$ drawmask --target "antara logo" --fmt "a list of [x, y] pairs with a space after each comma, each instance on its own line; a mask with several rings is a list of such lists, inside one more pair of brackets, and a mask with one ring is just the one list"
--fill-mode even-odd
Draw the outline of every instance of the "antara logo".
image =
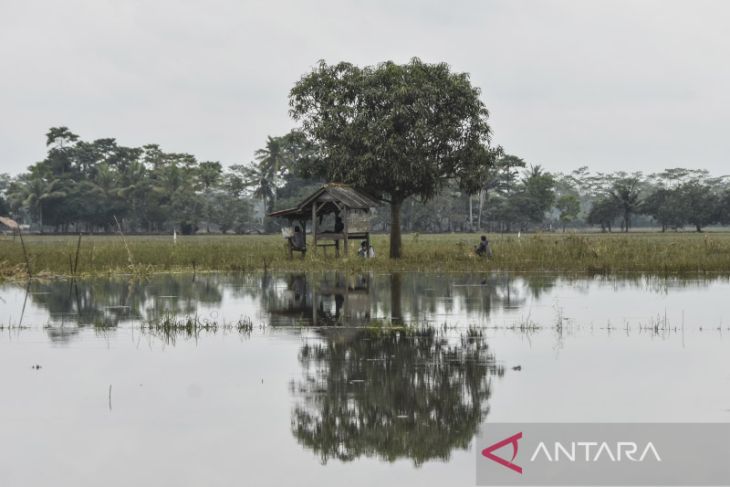
[[565, 444], [556, 441], [553, 446], [552, 453], [544, 442], [539, 443], [530, 460], [531, 462], [541, 455], [549, 462], [555, 462], [564, 459], [570, 462], [582, 461], [589, 462], [597, 462], [603, 458], [608, 459], [612, 462], [630, 461], [635, 462], [643, 462], [650, 454], [658, 462], [662, 461], [658, 452], [652, 442], [648, 442], [641, 451], [637, 443], [629, 441], [612, 444], [605, 442], [572, 442]]
[[[566, 443], [555, 442], [550, 449], [542, 440], [538, 444], [529, 461], [534, 462], [542, 457], [549, 462], [556, 462], [564, 460], [570, 462], [582, 461], [591, 463], [606, 460], [613, 462], [629, 461], [634, 462], [642, 462], [648, 457], [658, 462], [663, 461], [653, 443], [649, 442], [641, 448], [636, 442], [628, 441], [621, 441], [611, 444], [604, 442], [583, 441]], [[518, 443], [523, 437], [524, 433], [520, 432], [493, 444], [482, 450], [481, 454], [485, 457], [520, 474], [524, 473], [522, 467], [513, 462], [518, 454], [519, 447]], [[512, 457], [508, 460], [493, 453], [508, 445], [512, 445]]]
[[[522, 432], [519, 433], [500, 441], [486, 448], [481, 452], [483, 456], [520, 474], [524, 473], [521, 467], [513, 463], [513, 462], [517, 455], [518, 451], [518, 442], [523, 436]], [[501, 457], [494, 455], [493, 452], [507, 445], [512, 443], [513, 451], [512, 459], [508, 461]]]

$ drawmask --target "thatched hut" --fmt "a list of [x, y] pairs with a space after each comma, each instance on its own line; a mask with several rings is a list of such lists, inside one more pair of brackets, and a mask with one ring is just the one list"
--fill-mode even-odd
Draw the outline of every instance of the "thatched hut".
[[[376, 200], [354, 189], [348, 185], [336, 183], [330, 183], [322, 187], [293, 208], [273, 212], [269, 216], [273, 217], [286, 218], [289, 222], [289, 227], [284, 230], [284, 235], [288, 238], [290, 257], [293, 251], [306, 251], [306, 235], [307, 223], [311, 220], [311, 248], [316, 253], [318, 247], [334, 247], [336, 253], [339, 257], [340, 242], [343, 242], [344, 252], [348, 256], [349, 240], [365, 240], [369, 248], [370, 239], [371, 210], [379, 205]], [[293, 227], [297, 223], [304, 236], [304, 245], [299, 248], [292, 243]], [[335, 215], [335, 223], [331, 229], [326, 229], [322, 224], [322, 220], [329, 215]]]

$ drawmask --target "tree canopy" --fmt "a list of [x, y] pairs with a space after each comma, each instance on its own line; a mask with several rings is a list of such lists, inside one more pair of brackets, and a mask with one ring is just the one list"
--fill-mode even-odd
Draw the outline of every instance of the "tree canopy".
[[457, 179], [462, 187], [476, 188], [480, 169], [493, 163], [493, 152], [489, 150], [490, 128], [487, 122], [488, 112], [480, 97], [480, 89], [473, 87], [466, 73], [453, 73], [447, 64], [428, 64], [414, 58], [409, 63], [401, 65], [390, 62], [361, 68], [346, 62], [330, 65], [323, 61], [310, 73], [302, 77], [289, 94], [292, 118], [301, 122], [304, 134], [319, 146], [319, 154], [304, 165], [304, 174], [321, 176], [332, 181], [348, 183], [388, 202], [391, 208], [391, 224], [390, 257], [396, 258], [401, 256], [401, 206], [406, 197], [417, 196], [425, 199], [434, 198], [449, 180]]

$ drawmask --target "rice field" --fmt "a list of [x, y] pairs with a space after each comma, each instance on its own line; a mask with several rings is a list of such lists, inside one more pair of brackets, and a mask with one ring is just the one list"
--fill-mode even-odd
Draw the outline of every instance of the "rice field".
[[[36, 277], [113, 274], [130, 274], [143, 275], [166, 272], [213, 271], [242, 272], [268, 270], [317, 270], [334, 269], [356, 271], [360, 270], [405, 271], [540, 271], [597, 274], [612, 274], [636, 272], [657, 274], [706, 273], [730, 273], [730, 233], [637, 233], [628, 234], [562, 233], [515, 235], [488, 235], [494, 254], [492, 259], [476, 258], [472, 247], [478, 243], [478, 234], [407, 234], [403, 236], [403, 258], [394, 261], [388, 258], [388, 235], [375, 235], [373, 241], [377, 257], [367, 260], [357, 257], [357, 242], [351, 242], [349, 258], [335, 258], [333, 249], [328, 249], [328, 256], [320, 249], [316, 255], [310, 251], [303, 259], [297, 254], [290, 260], [282, 237], [278, 235], [246, 236], [178, 236], [175, 242], [171, 236], [106, 236], [83, 236], [79, 247], [77, 236], [53, 236], [25, 235], [24, 240], [32, 275]], [[4, 235], [0, 240], [0, 279], [21, 279], [28, 276], [21, 240]]]

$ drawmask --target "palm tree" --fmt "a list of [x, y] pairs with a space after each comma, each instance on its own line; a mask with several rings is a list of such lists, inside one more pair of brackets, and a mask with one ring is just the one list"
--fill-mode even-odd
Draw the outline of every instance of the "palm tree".
[[142, 207], [144, 202], [148, 197], [152, 184], [147, 170], [143, 163], [136, 161], [130, 164], [122, 174], [121, 183], [122, 186], [119, 191], [119, 196], [127, 200], [130, 206], [130, 213], [139, 223], [143, 218], [143, 214]]
[[641, 185], [641, 181], [637, 175], [632, 176], [623, 177], [614, 181], [608, 193], [613, 200], [621, 209], [623, 213], [623, 220], [624, 232], [628, 232], [630, 227], [630, 222], [631, 214], [638, 211], [642, 203], [640, 197]]
[[212, 210], [210, 188], [220, 180], [222, 173], [222, 165], [218, 162], [201, 162], [198, 167], [198, 179], [203, 186], [204, 196], [204, 210], [206, 222], [206, 232], [210, 234], [210, 223]]
[[19, 193], [15, 196], [22, 200], [22, 206], [28, 209], [32, 215], [34, 212], [37, 214], [41, 233], [43, 233], [43, 209], [45, 201], [54, 198], [61, 198], [66, 196], [66, 192], [62, 189], [62, 181], [57, 179], [49, 181], [48, 179], [37, 176], [31, 176], [26, 179], [18, 188]]
[[274, 137], [268, 136], [265, 148], [259, 149], [255, 152], [255, 157], [261, 171], [266, 172], [274, 185], [276, 184], [286, 166], [285, 143], [282, 137]]
[[481, 187], [479, 191], [479, 200], [477, 228], [481, 229], [483, 208], [488, 193], [492, 192], [499, 193], [508, 193], [513, 186], [518, 176], [518, 168], [523, 168], [527, 165], [524, 160], [516, 156], [502, 153], [502, 149], [498, 148], [493, 154], [496, 158], [494, 165], [486, 165], [481, 177]]
[[271, 172], [261, 164], [252, 164], [249, 166], [236, 165], [231, 167], [231, 169], [240, 173], [242, 177], [243, 185], [251, 190], [253, 197], [261, 200], [263, 204], [264, 215], [261, 219], [261, 223], [264, 223], [265, 214], [272, 208], [275, 197], [275, 186]]

